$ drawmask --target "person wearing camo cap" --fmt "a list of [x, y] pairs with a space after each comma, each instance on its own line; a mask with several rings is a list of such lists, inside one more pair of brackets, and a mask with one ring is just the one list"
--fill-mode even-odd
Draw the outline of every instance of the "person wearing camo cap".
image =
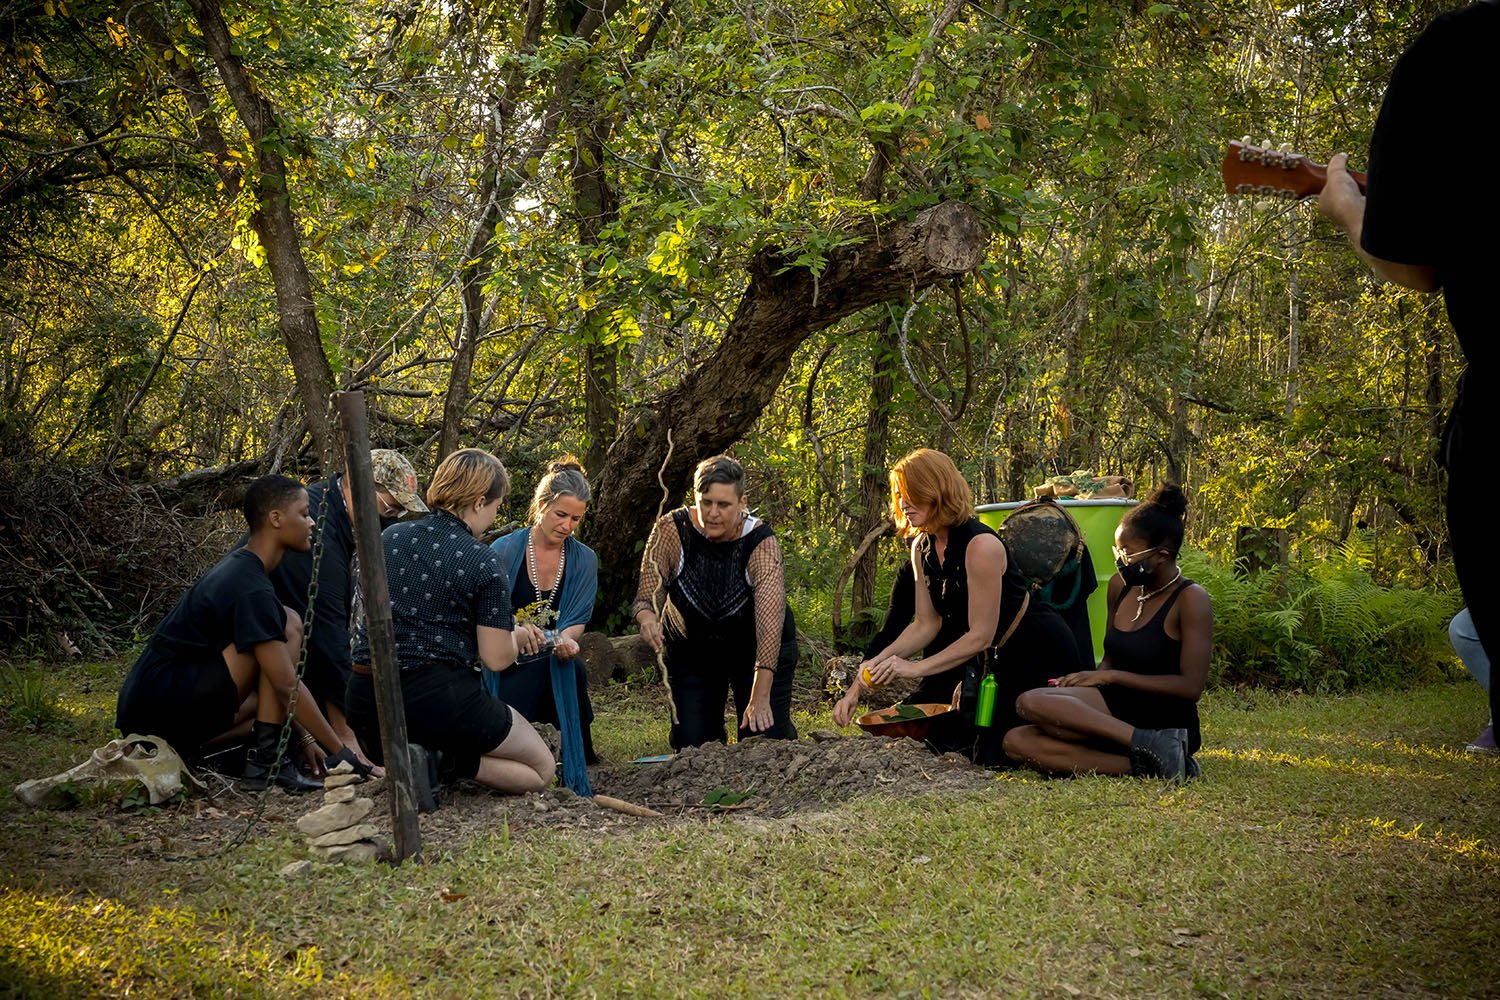
[[[369, 762], [346, 718], [343, 702], [351, 673], [351, 625], [358, 596], [352, 512], [355, 503], [348, 477], [337, 473], [329, 479], [308, 485], [310, 513], [316, 522], [324, 502], [330, 504], [323, 522], [323, 551], [319, 567], [318, 591], [313, 614], [309, 617], [307, 597], [313, 570], [312, 552], [289, 552], [270, 576], [280, 600], [312, 624], [308, 632], [308, 653], [304, 680], [335, 732], [365, 762]], [[383, 529], [409, 515], [425, 515], [429, 510], [419, 495], [419, 483], [413, 466], [401, 453], [390, 449], [371, 450], [376, 507]]]

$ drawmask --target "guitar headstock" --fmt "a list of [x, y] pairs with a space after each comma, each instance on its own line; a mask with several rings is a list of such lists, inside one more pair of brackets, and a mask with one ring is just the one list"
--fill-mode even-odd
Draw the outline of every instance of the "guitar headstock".
[[1247, 135], [1242, 141], [1230, 141], [1221, 166], [1226, 192], [1300, 199], [1320, 194], [1326, 180], [1326, 173], [1322, 165], [1313, 162], [1303, 155], [1291, 152], [1287, 146], [1276, 148], [1254, 144]]

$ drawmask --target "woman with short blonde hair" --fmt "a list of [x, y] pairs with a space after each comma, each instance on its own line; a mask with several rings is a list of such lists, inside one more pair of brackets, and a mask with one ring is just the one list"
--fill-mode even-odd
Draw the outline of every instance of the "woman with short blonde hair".
[[[516, 660], [517, 646], [509, 583], [494, 552], [478, 540], [494, 521], [508, 489], [509, 475], [498, 457], [476, 448], [451, 453], [434, 472], [426, 497], [432, 512], [421, 521], [396, 523], [382, 534], [398, 660], [420, 810], [435, 809], [440, 758], [445, 776], [472, 779], [502, 792], [521, 793], [541, 790], [550, 785], [556, 768], [549, 748], [524, 717], [483, 690], [475, 665], [494, 672], [506, 670]], [[354, 671], [347, 693], [348, 717], [365, 748], [381, 749], [365, 622], [355, 632]]]
[[428, 505], [457, 513], [463, 511], [476, 503], [490, 504], [504, 498], [509, 490], [509, 474], [502, 462], [492, 454], [484, 450], [470, 448], [453, 452], [439, 466], [432, 478], [426, 496]]

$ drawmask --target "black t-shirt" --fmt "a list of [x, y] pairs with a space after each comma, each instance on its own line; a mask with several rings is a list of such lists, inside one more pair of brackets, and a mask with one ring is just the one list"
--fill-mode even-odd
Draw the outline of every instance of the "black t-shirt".
[[[403, 670], [433, 662], [473, 664], [478, 661], [477, 626], [511, 630], [514, 624], [509, 587], [495, 551], [478, 541], [459, 518], [446, 510], [437, 510], [421, 521], [397, 523], [383, 532], [382, 537], [398, 660]], [[368, 640], [363, 621], [356, 632], [353, 655], [356, 662], [369, 663]]]
[[[308, 634], [310, 664], [322, 661], [345, 669], [350, 663], [350, 625], [353, 588], [351, 569], [355, 550], [352, 524], [337, 477], [307, 487], [310, 516], [316, 520], [324, 500], [330, 504], [322, 529], [324, 548], [319, 566], [319, 586], [312, 627]], [[307, 619], [306, 599], [312, 574], [312, 552], [288, 550], [270, 577], [281, 602]]]
[[177, 661], [195, 663], [220, 660], [222, 650], [232, 643], [238, 652], [249, 653], [262, 642], [285, 639], [286, 614], [259, 557], [243, 547], [229, 553], [190, 588], [157, 627], [148, 650]]
[[1489, 177], [1497, 113], [1495, 60], [1500, 54], [1500, 4], [1483, 2], [1437, 17], [1397, 61], [1371, 140], [1366, 206], [1361, 244], [1370, 255], [1397, 263], [1434, 266], [1442, 284], [1449, 316], [1471, 370], [1500, 375], [1500, 317], [1491, 287], [1500, 268], [1500, 192]]

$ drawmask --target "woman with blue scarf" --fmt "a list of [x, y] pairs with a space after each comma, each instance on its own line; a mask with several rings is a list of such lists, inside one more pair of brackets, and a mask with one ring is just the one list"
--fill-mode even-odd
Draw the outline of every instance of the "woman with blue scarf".
[[516, 611], [517, 663], [502, 673], [487, 673], [483, 678], [486, 689], [530, 721], [556, 724], [562, 736], [564, 783], [578, 795], [591, 795], [585, 764], [597, 763], [589, 728], [593, 719], [584, 664], [578, 657], [580, 639], [592, 614], [597, 590], [597, 556], [574, 537], [592, 496], [583, 468], [569, 455], [552, 462], [533, 494], [532, 525], [510, 533], [491, 543], [511, 586], [511, 599]]

